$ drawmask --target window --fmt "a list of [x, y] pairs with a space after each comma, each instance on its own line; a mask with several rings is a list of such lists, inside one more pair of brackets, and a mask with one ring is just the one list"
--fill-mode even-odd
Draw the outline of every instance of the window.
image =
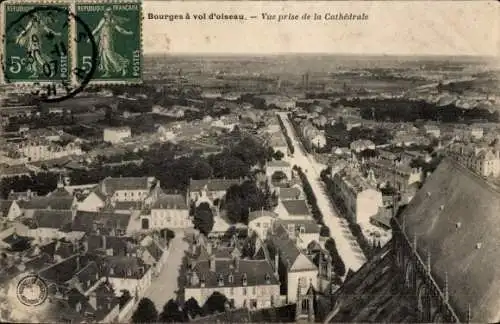
[[257, 222], [256, 225], [256, 227], [260, 227], [260, 222]]
[[256, 287], [254, 287], [256, 286], [252, 287], [252, 294], [255, 295], [256, 295]]
[[288, 231], [290, 232], [294, 232], [295, 230], [295, 225], [293, 224], [289, 224], [288, 227]]
[[245, 287], [243, 287], [243, 295], [246, 296], [247, 294], [247, 288]]
[[242, 283], [245, 287], [247, 284], [247, 275], [245, 274], [244, 273], [242, 279]]
[[302, 226], [300, 228], [300, 233], [303, 234], [305, 233], [305, 228], [306, 227]]
[[124, 197], [127, 197], [127, 192], [125, 192], [124, 195]]
[[218, 284], [219, 286], [223, 286], [224, 284], [224, 280], [222, 275], [219, 275], [218, 280]]
[[229, 283], [233, 283], [234, 279], [234, 277], [231, 273], [228, 278]]
[[267, 223], [263, 223], [263, 228], [267, 229], [269, 226], [269, 224]]
[[131, 192], [131, 197], [135, 196], [134, 195], [134, 192]]
[[306, 277], [299, 277], [299, 287], [305, 287], [307, 282], [307, 281]]

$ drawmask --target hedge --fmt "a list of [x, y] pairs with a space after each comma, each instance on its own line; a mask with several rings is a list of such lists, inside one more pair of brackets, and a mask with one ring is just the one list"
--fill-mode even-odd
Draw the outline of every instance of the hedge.
[[287, 130], [282, 120], [280, 115], [277, 115], [277, 117], [278, 121], [286, 140], [289, 150], [291, 154], [294, 154], [294, 147], [292, 142], [290, 138]]

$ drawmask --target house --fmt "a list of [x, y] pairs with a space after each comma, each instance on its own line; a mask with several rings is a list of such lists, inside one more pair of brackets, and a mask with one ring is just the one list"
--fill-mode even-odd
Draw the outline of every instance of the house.
[[19, 205], [23, 211], [24, 216], [29, 218], [33, 217], [33, 213], [38, 210], [45, 210], [70, 211], [76, 209], [77, 203], [76, 198], [71, 196], [66, 197], [48, 196], [42, 197], [35, 197], [28, 201], [20, 201]]
[[367, 149], [374, 150], [376, 146], [375, 145], [371, 140], [367, 140], [359, 139], [361, 140], [357, 140], [351, 143], [350, 146], [351, 151], [357, 152], [358, 153]]
[[[159, 185], [159, 181], [153, 177], [121, 177], [117, 178], [107, 177], [101, 181], [95, 189], [82, 201], [78, 203], [78, 210], [96, 212], [108, 205], [118, 202], [135, 202], [142, 203], [148, 196], [152, 188]], [[118, 206], [118, 208], [124, 208], [124, 204], [123, 206]], [[129, 210], [131, 206], [127, 206], [126, 209]]]
[[365, 179], [358, 170], [347, 167], [333, 176], [333, 198], [339, 207], [344, 213], [346, 217], [350, 218], [353, 222], [366, 224], [370, 222], [370, 217], [378, 213], [379, 207], [383, 207], [383, 200], [382, 193], [376, 188], [374, 184]]
[[39, 209], [34, 211], [32, 218], [27, 220], [27, 224], [30, 228], [29, 235], [39, 242], [48, 242], [54, 239], [58, 239], [66, 236], [65, 231], [70, 228], [73, 220], [75, 211], [69, 210], [43, 210]]
[[300, 295], [305, 295], [311, 284], [316, 290], [318, 287], [318, 268], [309, 257], [296, 246], [293, 240], [289, 238], [288, 231], [282, 226], [276, 226], [266, 242], [270, 257], [272, 258], [275, 269], [278, 273], [282, 287], [281, 291], [285, 293], [287, 303], [295, 303]]
[[271, 133], [268, 139], [267, 144], [268, 146], [272, 147], [275, 152], [278, 151], [282, 152], [284, 154], [284, 158], [288, 157], [290, 154], [288, 145], [286, 140], [278, 125], [278, 131]]
[[5, 219], [9, 221], [12, 221], [22, 215], [22, 211], [18, 203], [14, 200], [0, 200], [0, 219]]
[[292, 177], [292, 169], [291, 165], [287, 162], [282, 160], [274, 160], [266, 163], [266, 175], [269, 179], [273, 177], [275, 173], [280, 172], [285, 175], [287, 180], [290, 180]]
[[319, 242], [320, 230], [321, 226], [315, 220], [311, 219], [306, 220], [304, 219], [294, 220], [286, 219], [278, 219], [273, 226], [277, 227], [281, 226], [288, 231], [288, 235], [291, 240], [293, 240], [298, 248], [304, 250], [308, 247], [311, 242]]
[[27, 191], [21, 192], [14, 192], [12, 189], [9, 193], [7, 200], [26, 201], [30, 200], [35, 197], [38, 197], [38, 193], [34, 191], [31, 191], [31, 189], [27, 189]]
[[103, 140], [104, 142], [108, 142], [114, 144], [122, 142], [124, 139], [132, 137], [131, 131], [131, 127], [108, 127], [104, 129], [103, 134]]
[[277, 187], [276, 189], [278, 194], [278, 198], [282, 201], [293, 200], [303, 200], [306, 198], [305, 197], [301, 189], [296, 187], [284, 187], [286, 188]]
[[278, 214], [280, 219], [289, 219], [293, 220], [304, 219], [311, 219], [312, 216], [306, 201], [304, 200], [287, 200], [283, 201], [278, 201], [278, 205], [274, 211], [277, 215]]
[[[192, 227], [193, 225], [190, 218], [189, 212], [189, 208], [186, 202], [186, 198], [184, 196], [176, 194], [172, 195], [164, 194], [160, 194], [151, 207], [151, 211], [150, 215], [142, 215], [143, 220], [142, 221], [143, 225], [149, 225], [141, 227], [149, 229], [154, 229], [169, 228], [174, 229], [179, 228], [183, 229]], [[145, 224], [145, 222], [149, 222], [149, 224]], [[146, 221], [143, 219], [149, 219]]]
[[424, 125], [423, 128], [424, 133], [427, 135], [429, 135], [435, 138], [439, 138], [441, 134], [440, 128], [436, 125]]
[[231, 305], [236, 308], [243, 307], [253, 309], [268, 308], [280, 304], [280, 284], [273, 267], [267, 259], [241, 259], [241, 252], [235, 247], [232, 252], [222, 255], [218, 255], [217, 251], [213, 251], [210, 242], [206, 247], [202, 247], [205, 251], [205, 257], [198, 257], [198, 259], [190, 261], [186, 276], [185, 299], [194, 298], [201, 306], [216, 291], [221, 293], [227, 297]]
[[258, 211], [253, 211], [249, 213], [248, 220], [248, 228], [249, 236], [254, 232], [264, 241], [267, 237], [268, 233], [271, 229], [271, 228], [278, 217], [276, 213], [269, 211], [263, 210]]
[[302, 130], [302, 135], [304, 139], [305, 140], [313, 147], [320, 148], [324, 147], [326, 144], [326, 138], [323, 131], [321, 131], [314, 126], [313, 124], [308, 121], [303, 121], [300, 126]]
[[193, 202], [198, 205], [203, 202], [207, 202], [212, 206], [216, 200], [221, 200], [226, 194], [226, 192], [231, 186], [240, 184], [242, 180], [238, 179], [210, 179], [196, 180], [190, 179], [189, 187], [187, 194], [188, 198], [187, 199], [190, 203]]
[[139, 255], [143, 261], [151, 267], [152, 271], [152, 275], [157, 276], [161, 271], [161, 270], [166, 263], [168, 256], [168, 247], [164, 243], [162, 239], [148, 235], [140, 243], [141, 249]]
[[71, 230], [75, 232], [90, 234], [116, 236], [123, 236], [127, 234], [128, 227], [131, 222], [132, 215], [128, 213], [124, 214], [111, 211], [92, 212], [82, 211], [77, 211], [72, 223]]

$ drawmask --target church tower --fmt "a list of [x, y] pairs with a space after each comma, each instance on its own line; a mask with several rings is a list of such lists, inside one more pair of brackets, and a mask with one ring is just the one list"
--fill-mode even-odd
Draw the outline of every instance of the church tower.
[[296, 322], [300, 322], [315, 323], [315, 318], [314, 301], [315, 295], [314, 288], [311, 281], [309, 288], [304, 295], [302, 288], [306, 287], [298, 287], [296, 307]]

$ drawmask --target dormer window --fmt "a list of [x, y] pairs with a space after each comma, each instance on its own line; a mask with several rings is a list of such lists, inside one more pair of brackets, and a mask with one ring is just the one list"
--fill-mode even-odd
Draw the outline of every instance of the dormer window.
[[242, 282], [243, 286], [246, 286], [247, 284], [247, 277], [246, 273], [244, 274], [243, 274], [242, 278]]
[[114, 269], [112, 266], [109, 270], [110, 275], [114, 275]]
[[200, 285], [202, 288], [205, 287], [205, 279], [203, 276], [200, 280]]
[[82, 308], [82, 307], [81, 303], [78, 302], [75, 306], [76, 313], [77, 311], [78, 313], [81, 312]]
[[300, 233], [303, 234], [305, 233], [305, 227], [303, 226], [301, 226], [299, 230]]
[[235, 282], [234, 281], [234, 277], [231, 273], [228, 278], [228, 282], [231, 283]]
[[224, 284], [224, 280], [222, 275], [219, 275], [218, 278], [218, 284], [219, 286], [223, 286]]
[[131, 269], [127, 269], [127, 270], [126, 274], [127, 272], [127, 276], [131, 276], [132, 274], [132, 273]]
[[270, 284], [271, 277], [270, 276], [268, 273], [266, 273], [265, 278], [266, 284]]

